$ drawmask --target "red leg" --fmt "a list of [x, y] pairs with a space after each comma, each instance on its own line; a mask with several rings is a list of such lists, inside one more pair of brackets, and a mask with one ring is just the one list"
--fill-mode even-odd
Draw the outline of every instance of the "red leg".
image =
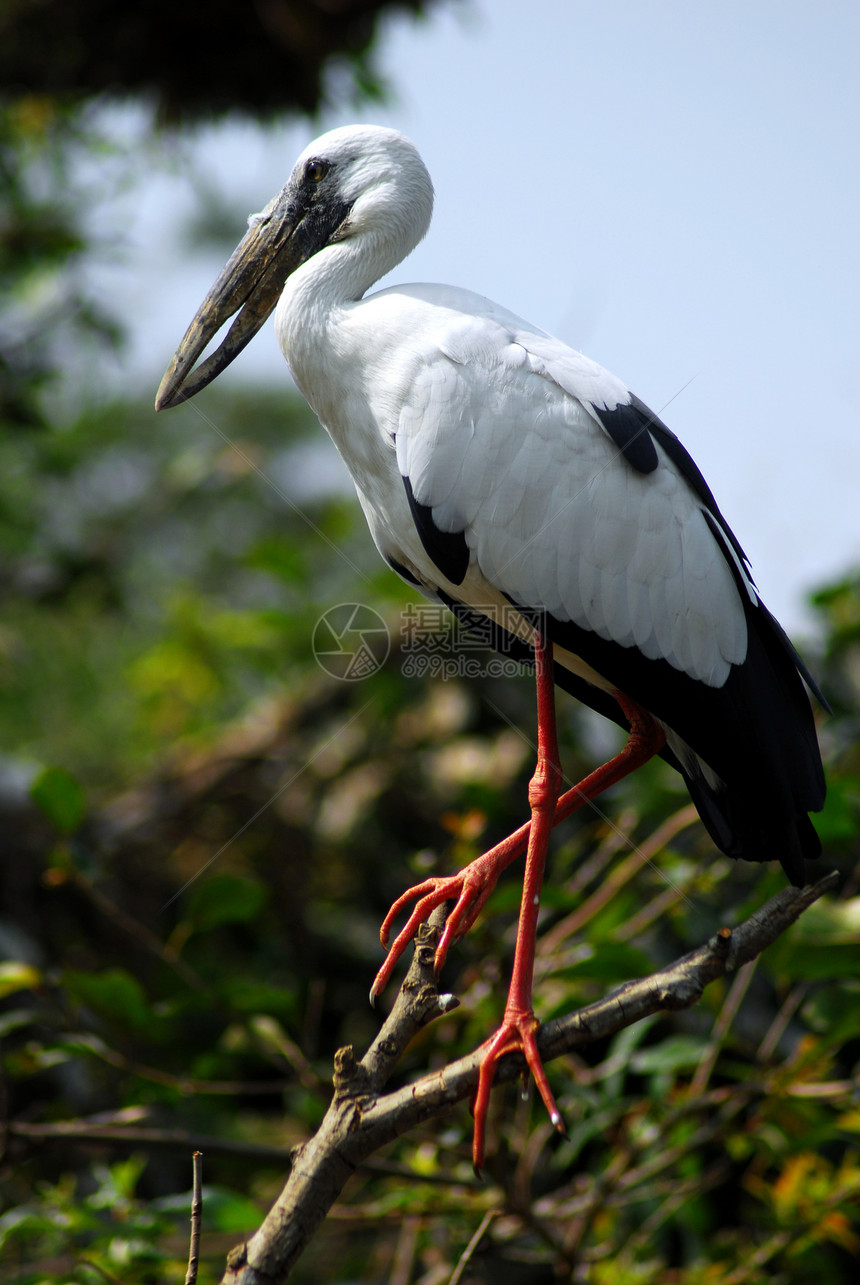
[[484, 1160], [486, 1118], [495, 1070], [499, 1060], [510, 1052], [522, 1051], [554, 1126], [563, 1132], [563, 1125], [536, 1045], [538, 1025], [531, 1002], [540, 896], [550, 832], [559, 822], [652, 757], [665, 744], [665, 734], [654, 718], [619, 691], [614, 693], [630, 723], [630, 734], [621, 752], [559, 798], [562, 775], [556, 729], [552, 645], [536, 630], [534, 638], [538, 716], [538, 763], [528, 791], [532, 820], [453, 877], [430, 879], [403, 894], [391, 908], [379, 933], [385, 947], [393, 920], [405, 905], [416, 902], [406, 925], [396, 939], [371, 989], [371, 999], [383, 989], [396, 963], [424, 919], [442, 902], [456, 899], [436, 951], [435, 966], [440, 971], [452, 941], [468, 931], [489, 896], [502, 870], [526, 847], [527, 853], [511, 983], [500, 1029], [482, 1046], [484, 1051], [474, 1103], [473, 1163], [477, 1172]]
[[555, 1128], [564, 1128], [537, 1049], [535, 1037], [539, 1024], [533, 1012], [532, 999], [533, 974], [541, 891], [549, 839], [554, 823], [562, 776], [556, 730], [552, 645], [536, 632], [534, 641], [538, 708], [538, 744], [537, 767], [529, 787], [529, 800], [532, 813], [511, 982], [501, 1026], [485, 1045], [474, 1104], [473, 1163], [477, 1172], [483, 1165], [485, 1126], [491, 1088], [497, 1062], [509, 1052], [522, 1051]]
[[[407, 922], [395, 939], [373, 983], [371, 999], [382, 992], [399, 960], [412, 941], [419, 927], [436, 907], [446, 901], [455, 902], [437, 946], [435, 964], [437, 973], [441, 971], [451, 944], [469, 930], [489, 897], [502, 871], [527, 849], [532, 823], [527, 822], [507, 838], [452, 876], [431, 878], [407, 890], [392, 905], [381, 927], [380, 938], [383, 947], [387, 949], [394, 920], [408, 905], [415, 903]], [[590, 774], [558, 799], [551, 825], [554, 826], [644, 763], [662, 748], [666, 737], [654, 718], [617, 690], [615, 696], [631, 724], [628, 740], [619, 754]]]

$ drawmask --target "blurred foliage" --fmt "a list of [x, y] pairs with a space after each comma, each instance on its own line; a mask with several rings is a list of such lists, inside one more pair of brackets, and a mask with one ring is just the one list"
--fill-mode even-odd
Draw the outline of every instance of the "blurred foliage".
[[[134, 5], [118, 5], [102, 0], [4, 0], [0, 8], [0, 94], [8, 99], [34, 94], [66, 107], [101, 95], [144, 96], [152, 100], [162, 121], [186, 123], [238, 111], [257, 116], [293, 110], [314, 114], [331, 99], [334, 88], [359, 100], [378, 99], [384, 90], [371, 53], [380, 19], [402, 11], [421, 15], [432, 0], [267, 0], [250, 5], [240, 0], [210, 0], [203, 15], [194, 0], [138, 0]], [[341, 73], [333, 86], [332, 71]]]
[[[43, 397], [57, 383], [60, 370], [66, 372], [66, 383], [73, 387], [75, 362], [95, 358], [100, 348], [117, 349], [121, 332], [116, 320], [100, 307], [85, 285], [84, 262], [93, 248], [85, 226], [90, 201], [107, 197], [106, 187], [124, 181], [129, 167], [110, 163], [118, 158], [107, 136], [81, 118], [57, 111], [47, 102], [30, 98], [0, 108], [0, 402], [4, 436], [12, 430], [20, 434], [46, 425]], [[72, 178], [83, 159], [101, 161], [103, 178], [98, 194]]]
[[[334, 1049], [369, 1044], [380, 1022], [365, 999], [380, 956], [377, 925], [407, 883], [460, 865], [524, 818], [534, 722], [532, 681], [493, 676], [482, 652], [476, 678], [404, 673], [404, 586], [380, 566], [352, 499], [318, 490], [319, 452], [331, 449], [289, 392], [218, 393], [156, 419], [147, 399], [65, 399], [63, 368], [97, 370], [101, 347], [118, 341], [112, 323], [87, 307], [85, 223], [63, 194], [67, 149], [87, 145], [70, 118], [62, 146], [19, 117], [3, 123], [0, 326], [3, 358], [0, 523], [5, 614], [0, 636], [0, 1022], [3, 1125], [0, 1173], [0, 1281], [154, 1283], [183, 1279], [194, 1147], [204, 1151], [203, 1282], [218, 1280], [227, 1250], [256, 1226], [280, 1188], [292, 1147], [311, 1134], [327, 1106]], [[461, 1282], [711, 1285], [848, 1285], [860, 1254], [860, 839], [860, 576], [818, 594], [822, 642], [816, 668], [835, 715], [821, 722], [831, 790], [819, 823], [827, 857], [845, 873], [840, 899], [817, 905], [756, 964], [710, 989], [696, 1010], [651, 1020], [548, 1067], [570, 1136], [559, 1139], [540, 1108], [508, 1086], [495, 1091], [486, 1182], [472, 1176], [467, 1108], [391, 1145], [356, 1176], [293, 1275], [297, 1282], [448, 1282], [478, 1227], [484, 1228]], [[742, 917], [782, 885], [780, 873], [715, 855], [671, 770], [657, 762], [563, 827], [554, 844], [537, 969], [538, 1016], [549, 1019], [665, 963]], [[510, 965], [519, 889], [513, 872], [450, 959], [444, 980], [463, 1005], [420, 1035], [399, 1070], [400, 1083], [475, 1047], [499, 1020]], [[313, 660], [313, 627], [331, 605], [355, 601], [374, 607], [388, 624], [393, 648], [385, 667], [360, 682], [335, 681]], [[563, 698], [561, 728], [566, 772], [573, 779], [614, 735]], [[46, 297], [80, 299], [55, 333]], [[436, 656], [452, 656], [440, 623]]]

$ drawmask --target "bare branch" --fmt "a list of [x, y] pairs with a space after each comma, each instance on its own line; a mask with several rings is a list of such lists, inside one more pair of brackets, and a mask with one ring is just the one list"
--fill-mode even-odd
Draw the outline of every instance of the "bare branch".
[[185, 1280], [185, 1285], [196, 1285], [199, 1265], [199, 1251], [202, 1215], [202, 1153], [196, 1149], [193, 1154], [193, 1177], [189, 1258], [188, 1267]]
[[449, 1285], [458, 1285], [467, 1266], [484, 1235], [491, 1225], [500, 1214], [500, 1209], [491, 1209], [487, 1211], [465, 1249], [449, 1281]]
[[[438, 997], [433, 970], [434, 946], [444, 920], [444, 907], [440, 907], [418, 934], [413, 961], [391, 1013], [366, 1056], [358, 1062], [350, 1046], [335, 1055], [334, 1098], [316, 1136], [293, 1153], [293, 1169], [278, 1200], [253, 1238], [230, 1253], [222, 1285], [276, 1285], [284, 1280], [351, 1175], [376, 1149], [429, 1119], [443, 1115], [475, 1092], [481, 1058], [480, 1050], [385, 1096], [379, 1094], [409, 1041], [427, 1022], [456, 1005], [453, 996]], [[544, 1061], [610, 1035], [658, 1011], [675, 1011], [695, 1005], [707, 985], [756, 957], [822, 895], [834, 889], [839, 877], [833, 872], [811, 887], [784, 889], [735, 930], [722, 928], [708, 943], [648, 978], [626, 984], [605, 998], [569, 1016], [546, 1024], [539, 1032], [538, 1046]], [[496, 1081], [501, 1082], [522, 1074], [524, 1059], [517, 1053], [500, 1060]]]
[[83, 1119], [46, 1122], [12, 1121], [8, 1126], [9, 1136], [39, 1143], [72, 1142], [100, 1147], [131, 1148], [148, 1151], [165, 1150], [187, 1153], [189, 1149], [207, 1151], [213, 1155], [238, 1157], [274, 1165], [288, 1162], [291, 1153], [287, 1148], [194, 1133], [184, 1129], [144, 1127], [130, 1127], [125, 1124], [104, 1124]]

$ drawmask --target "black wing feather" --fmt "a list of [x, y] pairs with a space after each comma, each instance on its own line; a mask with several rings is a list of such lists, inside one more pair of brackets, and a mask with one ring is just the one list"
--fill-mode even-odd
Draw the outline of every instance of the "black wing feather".
[[468, 570], [470, 558], [470, 551], [463, 532], [443, 532], [434, 522], [431, 507], [420, 503], [414, 495], [410, 479], [404, 476], [403, 481], [412, 516], [423, 547], [433, 562], [447, 579], [454, 584], [461, 584]]

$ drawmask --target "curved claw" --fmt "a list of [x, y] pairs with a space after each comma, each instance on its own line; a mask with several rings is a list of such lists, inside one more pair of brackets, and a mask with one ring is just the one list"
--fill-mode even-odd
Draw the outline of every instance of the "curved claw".
[[388, 951], [391, 929], [394, 921], [404, 908], [412, 901], [417, 902], [404, 929], [397, 936], [392, 950], [396, 950], [400, 939], [406, 934], [413, 936], [418, 926], [442, 901], [433, 896], [442, 884], [450, 881], [434, 877], [408, 889], [395, 900], [383, 920], [379, 934], [382, 948]]
[[501, 1058], [512, 1052], [522, 1052], [554, 1127], [564, 1136], [565, 1132], [564, 1124], [553, 1095], [537, 1048], [536, 1037], [539, 1024], [532, 1010], [507, 1011], [500, 1027], [483, 1046], [485, 1052], [480, 1066], [478, 1084], [472, 1107], [474, 1121], [473, 1138], [473, 1166], [478, 1176], [484, 1163], [486, 1122], [492, 1085], [497, 1065]]
[[[454, 876], [447, 878], [434, 878], [405, 892], [391, 907], [380, 929], [381, 945], [389, 950], [387, 956], [376, 976], [370, 991], [371, 1003], [380, 994], [387, 984], [394, 969], [417, 932], [419, 927], [439, 905], [458, 896], [458, 906], [462, 876]], [[404, 906], [417, 897], [419, 898], [406, 923], [389, 948], [388, 943], [392, 921]], [[438, 946], [434, 963], [437, 973], [441, 967]]]
[[[501, 872], [523, 848], [524, 842], [523, 833], [519, 832], [473, 861], [456, 875], [431, 878], [405, 892], [393, 903], [380, 928], [380, 942], [389, 952], [374, 981], [370, 994], [372, 1001], [384, 989], [397, 963], [414, 937], [419, 927], [440, 904], [454, 900], [454, 906], [448, 916], [436, 950], [434, 965], [437, 974], [441, 971], [453, 942], [468, 933], [490, 896]], [[410, 902], [415, 902], [406, 924], [388, 947], [391, 929], [396, 918]]]
[[434, 965], [437, 974], [441, 971], [452, 943], [464, 936], [472, 927], [495, 887], [496, 880], [494, 877], [491, 882], [487, 882], [481, 887], [472, 884], [466, 879], [457, 901], [448, 915], [436, 949]]

